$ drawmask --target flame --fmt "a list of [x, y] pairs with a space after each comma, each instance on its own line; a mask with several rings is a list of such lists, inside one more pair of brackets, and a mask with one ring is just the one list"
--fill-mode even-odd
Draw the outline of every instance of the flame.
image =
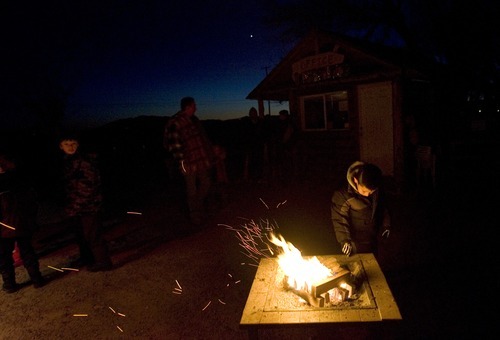
[[304, 259], [301, 254], [301, 253], [292, 243], [288, 242], [279, 234], [277, 238], [273, 233], [270, 233], [270, 242], [282, 248], [282, 253], [278, 254], [278, 264], [288, 278], [288, 284], [296, 289], [309, 291], [311, 287], [314, 283], [332, 276], [332, 271], [321, 263], [316, 256], [309, 259]]

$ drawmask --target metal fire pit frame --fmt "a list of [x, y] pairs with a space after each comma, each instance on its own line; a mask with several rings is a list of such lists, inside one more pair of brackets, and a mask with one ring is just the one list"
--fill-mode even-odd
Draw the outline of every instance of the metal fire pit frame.
[[279, 266], [276, 258], [269, 258], [261, 259], [240, 322], [240, 327], [254, 329], [259, 326], [306, 324], [373, 322], [389, 321], [402, 319], [399, 309], [389, 288], [387, 282], [377, 261], [372, 253], [364, 253], [347, 258], [343, 255], [331, 255], [317, 256], [320, 261], [323, 259], [327, 261], [335, 258], [340, 263], [345, 263], [349, 261], [356, 261], [361, 262], [365, 272], [367, 283], [372, 291], [374, 308], [346, 309], [326, 309], [316, 308], [300, 310], [291, 310], [269, 311], [265, 309], [266, 303], [270, 297], [270, 285], [274, 285]]

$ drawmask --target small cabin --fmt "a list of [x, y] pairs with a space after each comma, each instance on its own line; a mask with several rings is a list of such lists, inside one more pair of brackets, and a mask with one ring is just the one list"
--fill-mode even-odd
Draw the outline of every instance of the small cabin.
[[332, 171], [338, 170], [344, 172], [353, 161], [362, 160], [377, 164], [386, 175], [401, 183], [405, 179], [408, 151], [411, 147], [405, 123], [424, 113], [429, 114], [432, 103], [432, 93], [428, 77], [397, 49], [388, 50], [371, 46], [327, 32], [313, 31], [300, 41], [246, 98], [258, 101], [261, 114], [263, 114], [265, 101], [288, 102], [291, 116], [301, 133], [303, 160], [309, 170]]

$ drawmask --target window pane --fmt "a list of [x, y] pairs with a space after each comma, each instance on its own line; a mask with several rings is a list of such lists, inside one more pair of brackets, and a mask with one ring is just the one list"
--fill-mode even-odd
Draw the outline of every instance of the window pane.
[[337, 91], [314, 96], [302, 97], [304, 125], [304, 130], [322, 130], [345, 129], [349, 129], [349, 110], [348, 91]]
[[304, 117], [305, 129], [325, 129], [325, 122], [324, 105], [323, 96], [318, 97], [312, 97], [304, 99]]
[[349, 126], [347, 91], [339, 91], [327, 95], [326, 98], [327, 122], [328, 129], [342, 129], [350, 127]]

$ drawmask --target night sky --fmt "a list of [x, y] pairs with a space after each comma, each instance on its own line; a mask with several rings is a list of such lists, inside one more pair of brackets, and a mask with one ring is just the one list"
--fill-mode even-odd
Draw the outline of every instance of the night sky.
[[[2, 82], [2, 124], [14, 124], [19, 121], [29, 121], [32, 106], [39, 105], [37, 99], [43, 97], [65, 98], [67, 106], [62, 110], [64, 124], [99, 125], [119, 119], [147, 115], [171, 116], [179, 110], [180, 99], [184, 96], [193, 96], [197, 101], [199, 118], [204, 119], [228, 119], [246, 116], [251, 106], [257, 106], [257, 102], [245, 99], [252, 90], [281, 59], [294, 46], [280, 43], [279, 34], [262, 24], [263, 11], [255, 1], [192, 1], [168, 1], [154, 0], [132, 1], [119, 0], [103, 1], [22, 1], [2, 6], [2, 31], [3, 38], [2, 54], [6, 57], [1, 70], [6, 76]], [[271, 114], [288, 107], [272, 102]], [[35, 103], [27, 108], [26, 102]]]
[[[336, 11], [329, 0], [306, 1], [292, 0], [183, 0], [48, 0], [42, 1], [26, 0], [22, 1], [4, 1], [0, 7], [0, 51], [2, 58], [0, 65], [0, 127], [20, 125], [25, 126], [42, 118], [48, 125], [61, 121], [67, 125], [97, 126], [119, 119], [146, 115], [171, 116], [179, 110], [180, 98], [192, 95], [197, 101], [199, 118], [204, 119], [231, 119], [246, 116], [250, 107], [258, 104], [245, 98], [296, 44], [292, 39], [283, 43], [283, 27], [271, 28], [263, 23], [264, 16], [271, 14], [262, 5], [277, 4], [300, 5], [293, 11], [279, 9], [273, 15], [285, 21], [292, 19], [298, 27], [314, 25], [355, 37], [366, 38], [369, 31], [373, 42], [401, 46], [401, 35], [394, 35], [396, 26], [418, 50], [442, 63], [454, 66], [460, 79], [467, 74], [489, 81], [499, 70], [499, 28], [496, 1], [486, 0], [467, 2], [403, 1], [400, 18], [380, 1], [348, 2], [355, 7]], [[289, 106], [271, 103], [271, 115]], [[406, 25], [401, 25], [396, 19], [403, 20]]]

